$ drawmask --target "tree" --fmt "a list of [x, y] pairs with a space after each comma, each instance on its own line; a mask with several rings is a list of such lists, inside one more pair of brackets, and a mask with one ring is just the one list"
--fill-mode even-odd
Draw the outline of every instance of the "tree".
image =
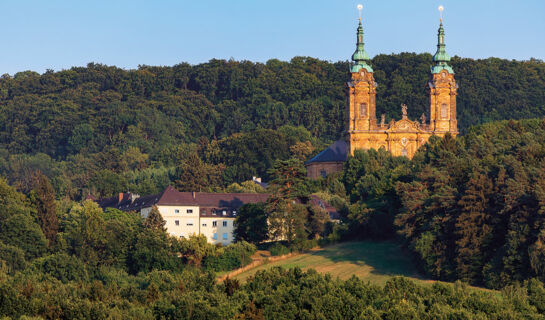
[[482, 269], [488, 255], [485, 248], [489, 247], [492, 239], [492, 229], [489, 224], [491, 219], [487, 212], [488, 200], [490, 197], [489, 192], [492, 188], [492, 184], [484, 174], [476, 172], [468, 182], [467, 187], [462, 197], [458, 202], [460, 214], [457, 219], [456, 224], [458, 239], [456, 242], [457, 246], [457, 259], [456, 257], [458, 277], [468, 282], [482, 283]]
[[301, 184], [304, 180], [305, 176], [305, 170], [301, 160], [293, 158], [286, 160], [277, 160], [272, 168], [268, 171], [273, 179], [270, 184], [271, 189], [276, 198], [273, 201], [278, 199], [291, 200], [304, 195], [301, 188]]
[[105, 230], [105, 223], [102, 209], [93, 201], [87, 200], [81, 204], [77, 204], [73, 206], [68, 214], [63, 220], [61, 224], [64, 230], [65, 237], [69, 246], [69, 252], [74, 254], [84, 261], [95, 263], [99, 263], [105, 258], [103, 252], [106, 245], [106, 239], [104, 236]]
[[293, 157], [303, 161], [307, 160], [314, 150], [314, 148], [309, 140], [304, 142], [298, 142], [291, 146], [290, 147], [290, 151]]
[[330, 221], [330, 217], [327, 211], [317, 206], [307, 206], [308, 213], [306, 225], [307, 224], [306, 230], [307, 229], [310, 237], [315, 238], [324, 237], [326, 229], [326, 224]]
[[268, 239], [269, 232], [268, 227], [268, 217], [265, 211], [265, 204], [259, 203], [257, 204], [245, 204], [239, 209], [235, 221], [234, 236], [237, 241], [245, 240], [246, 241], [257, 244]]
[[290, 242], [301, 240], [306, 237], [305, 222], [306, 222], [308, 213], [305, 206], [300, 204], [295, 203], [295, 198], [308, 197], [301, 185], [305, 176], [305, 171], [300, 160], [294, 158], [287, 160], [277, 160], [273, 168], [269, 169], [269, 173], [273, 178], [269, 187], [273, 191], [267, 202], [266, 211], [268, 215], [269, 231], [273, 239], [279, 240], [286, 239]]
[[192, 153], [178, 166], [178, 180], [176, 180], [176, 186], [179, 191], [190, 191], [192, 192], [197, 191], [210, 190], [222, 186], [222, 174], [224, 169], [225, 169], [223, 165], [211, 165], [203, 162], [196, 153]]
[[144, 221], [143, 224], [144, 227], [150, 229], [150, 230], [159, 231], [165, 232], [166, 230], [165, 226], [166, 222], [163, 218], [157, 206], [155, 204], [151, 209]]
[[47, 249], [48, 243], [40, 227], [35, 221], [33, 209], [26, 197], [7, 184], [6, 180], [0, 177], [0, 241], [9, 246], [16, 247], [24, 251], [26, 260], [30, 260], [39, 257], [45, 253]]
[[180, 239], [180, 250], [182, 258], [189, 264], [197, 266], [200, 266], [203, 260], [208, 256], [214, 254], [215, 249], [214, 245], [208, 243], [206, 236], [202, 235], [190, 235], [188, 239], [184, 238]]
[[56, 207], [54, 190], [50, 183], [48, 178], [43, 174], [37, 170], [35, 178], [34, 196], [33, 198], [37, 213], [38, 221], [45, 236], [48, 239], [50, 248], [55, 244], [59, 226], [56, 211]]

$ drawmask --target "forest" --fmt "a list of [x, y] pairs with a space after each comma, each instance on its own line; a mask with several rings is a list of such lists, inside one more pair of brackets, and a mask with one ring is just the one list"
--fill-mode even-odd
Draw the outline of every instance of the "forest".
[[[344, 86], [350, 75], [348, 62], [328, 62], [306, 57], [296, 57], [287, 62], [272, 59], [264, 63], [216, 60], [197, 65], [183, 63], [170, 67], [141, 66], [136, 70], [127, 70], [93, 63], [57, 72], [48, 71], [43, 74], [27, 71], [0, 78], [0, 173], [21, 191], [29, 191], [32, 171], [40, 170], [50, 178], [58, 196], [78, 200], [84, 198], [90, 193], [98, 197], [109, 196], [121, 190], [145, 194], [155, 193], [177, 180], [187, 167], [198, 166], [207, 178], [195, 187], [203, 190], [218, 190], [258, 175], [268, 180], [267, 170], [276, 159], [286, 160], [296, 153], [304, 157], [315, 154], [342, 135], [345, 125], [345, 99]], [[470, 126], [495, 120], [533, 118], [545, 115], [545, 63], [539, 60], [514, 61], [491, 58], [482, 60], [454, 57], [452, 63], [459, 86], [457, 105], [460, 132], [465, 133]], [[387, 121], [401, 118], [400, 104], [407, 103], [409, 118], [416, 119], [429, 108], [425, 88], [433, 60], [430, 54], [401, 53], [374, 57], [372, 63], [378, 85], [377, 100], [377, 114], [385, 113]]]
[[[345, 115], [343, 84], [348, 78], [348, 62], [333, 63], [298, 56], [289, 62], [274, 60], [263, 63], [215, 60], [195, 66], [183, 63], [172, 67], [142, 66], [133, 71], [96, 64], [55, 72], [23, 72], [0, 78], [0, 315], [16, 319], [127, 319], [542, 319], [545, 312], [545, 119], [545, 64], [541, 61], [477, 60], [455, 57], [452, 62], [459, 85], [458, 114], [461, 136], [433, 138], [411, 158], [395, 157], [383, 150], [360, 150], [348, 159], [342, 172], [316, 180], [305, 179], [304, 162], [342, 135]], [[456, 283], [423, 285], [396, 276], [380, 287], [358, 279], [340, 280], [310, 271], [274, 269], [258, 273], [243, 284], [230, 278], [218, 284], [216, 274], [244, 266], [268, 236], [286, 229], [286, 239], [264, 247], [277, 254], [304, 250], [316, 245], [356, 239], [395, 239], [409, 252], [425, 277]], [[105, 197], [128, 190], [144, 195], [158, 192], [170, 184], [183, 191], [265, 192], [248, 180], [258, 175], [270, 184], [267, 204], [242, 206], [235, 231], [238, 242], [227, 246], [211, 246], [202, 235], [179, 239], [167, 235], [161, 216], [155, 208], [146, 219], [137, 213], [101, 208], [85, 196]], [[377, 55], [372, 62], [378, 86], [377, 112], [399, 119], [401, 102], [409, 105], [409, 117], [414, 119], [427, 109], [426, 83], [432, 56], [428, 54]], [[341, 214], [341, 223], [333, 225], [323, 213], [308, 204], [314, 194], [334, 205]], [[498, 290], [488, 291], [469, 288], [468, 284]]]

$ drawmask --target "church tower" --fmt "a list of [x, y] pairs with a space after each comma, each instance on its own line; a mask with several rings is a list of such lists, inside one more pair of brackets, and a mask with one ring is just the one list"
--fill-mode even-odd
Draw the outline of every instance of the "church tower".
[[360, 15], [359, 24], [357, 30], [357, 47], [352, 57], [354, 64], [351, 68], [351, 80], [347, 84], [347, 103], [348, 107], [347, 118], [347, 127], [349, 152], [352, 153], [355, 148], [368, 148], [364, 140], [358, 139], [358, 132], [368, 132], [373, 131], [376, 127], [377, 122], [376, 115], [376, 104], [375, 100], [377, 84], [374, 79], [372, 67], [369, 64], [370, 58], [364, 48], [363, 33], [363, 29]]
[[[347, 100], [346, 133], [344, 137], [333, 144], [305, 163], [308, 177], [312, 178], [325, 177], [329, 174], [341, 171], [348, 157], [358, 149], [383, 149], [390, 152], [394, 156], [404, 156], [410, 158], [433, 136], [443, 137], [447, 134], [457, 135], [456, 105], [457, 85], [454, 78], [454, 72], [449, 64], [450, 58], [445, 49], [444, 31], [441, 17], [438, 33], [437, 51], [433, 57], [434, 64], [431, 69], [430, 79], [426, 86], [430, 99], [429, 121], [425, 113], [418, 119], [410, 119], [407, 110], [414, 106], [408, 106], [404, 103], [400, 105], [402, 118], [398, 120], [391, 119], [386, 123], [386, 116], [383, 112], [377, 124], [375, 99], [377, 85], [374, 79], [373, 70], [369, 64], [370, 59], [364, 48], [361, 14], [362, 5], [357, 5], [360, 12], [360, 17], [357, 29], [357, 47], [352, 56], [354, 63], [350, 70], [350, 79], [346, 86]], [[442, 14], [443, 7], [438, 7]]]
[[[434, 134], [442, 135], [449, 132], [453, 135], [458, 134], [456, 115], [456, 107], [457, 85], [454, 78], [454, 71], [448, 64], [450, 57], [446, 52], [444, 38], [444, 31], [441, 16], [438, 32], [438, 39], [437, 50], [433, 58], [435, 64], [431, 69], [430, 81], [428, 83], [427, 87], [429, 95], [430, 109], [430, 129]], [[442, 6], [438, 9], [442, 12]]]

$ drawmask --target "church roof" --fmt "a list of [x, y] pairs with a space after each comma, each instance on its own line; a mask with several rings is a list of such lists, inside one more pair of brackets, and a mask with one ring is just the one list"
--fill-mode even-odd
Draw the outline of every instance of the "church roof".
[[318, 162], [346, 162], [348, 151], [347, 153], [348, 147], [346, 141], [342, 139], [335, 142], [326, 149], [305, 163], [308, 164]]

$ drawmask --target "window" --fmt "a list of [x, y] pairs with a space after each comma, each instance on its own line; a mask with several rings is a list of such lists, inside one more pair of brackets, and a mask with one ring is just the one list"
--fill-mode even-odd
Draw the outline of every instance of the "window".
[[327, 172], [325, 170], [321, 170], [320, 173], [320, 174], [324, 179], [327, 175]]
[[223, 233], [223, 240], [228, 240], [228, 233]]
[[201, 211], [203, 215], [206, 215], [207, 212], [206, 209], [202, 209], [202, 211]]
[[213, 237], [211, 237], [215, 240], [217, 240], [217, 233], [213, 233]]
[[181, 233], [180, 236], [180, 238], [184, 238], [183, 233]]
[[207, 227], [207, 224], [206, 223], [202, 223], [202, 227]]
[[365, 103], [361, 103], [360, 106], [360, 113], [361, 117], [367, 117], [367, 104]]
[[176, 214], [179, 213], [179, 209], [176, 209], [174, 210]]
[[187, 222], [186, 225], [189, 226], [193, 226], [193, 222], [189, 221], [191, 222]]
[[193, 211], [192, 209], [188, 209], [187, 208], [186, 213], [190, 214], [194, 212]]
[[227, 221], [223, 221], [223, 227], [227, 227], [228, 223]]
[[175, 225], [178, 226], [179, 226], [179, 220], [175, 220]]
[[213, 221], [212, 224], [213, 227], [217, 227], [217, 221]]
[[224, 210], [222, 212], [223, 217], [224, 216], [228, 213]]
[[444, 119], [448, 118], [448, 108], [447, 103], [446, 105], [445, 103], [441, 105], [441, 118]]

